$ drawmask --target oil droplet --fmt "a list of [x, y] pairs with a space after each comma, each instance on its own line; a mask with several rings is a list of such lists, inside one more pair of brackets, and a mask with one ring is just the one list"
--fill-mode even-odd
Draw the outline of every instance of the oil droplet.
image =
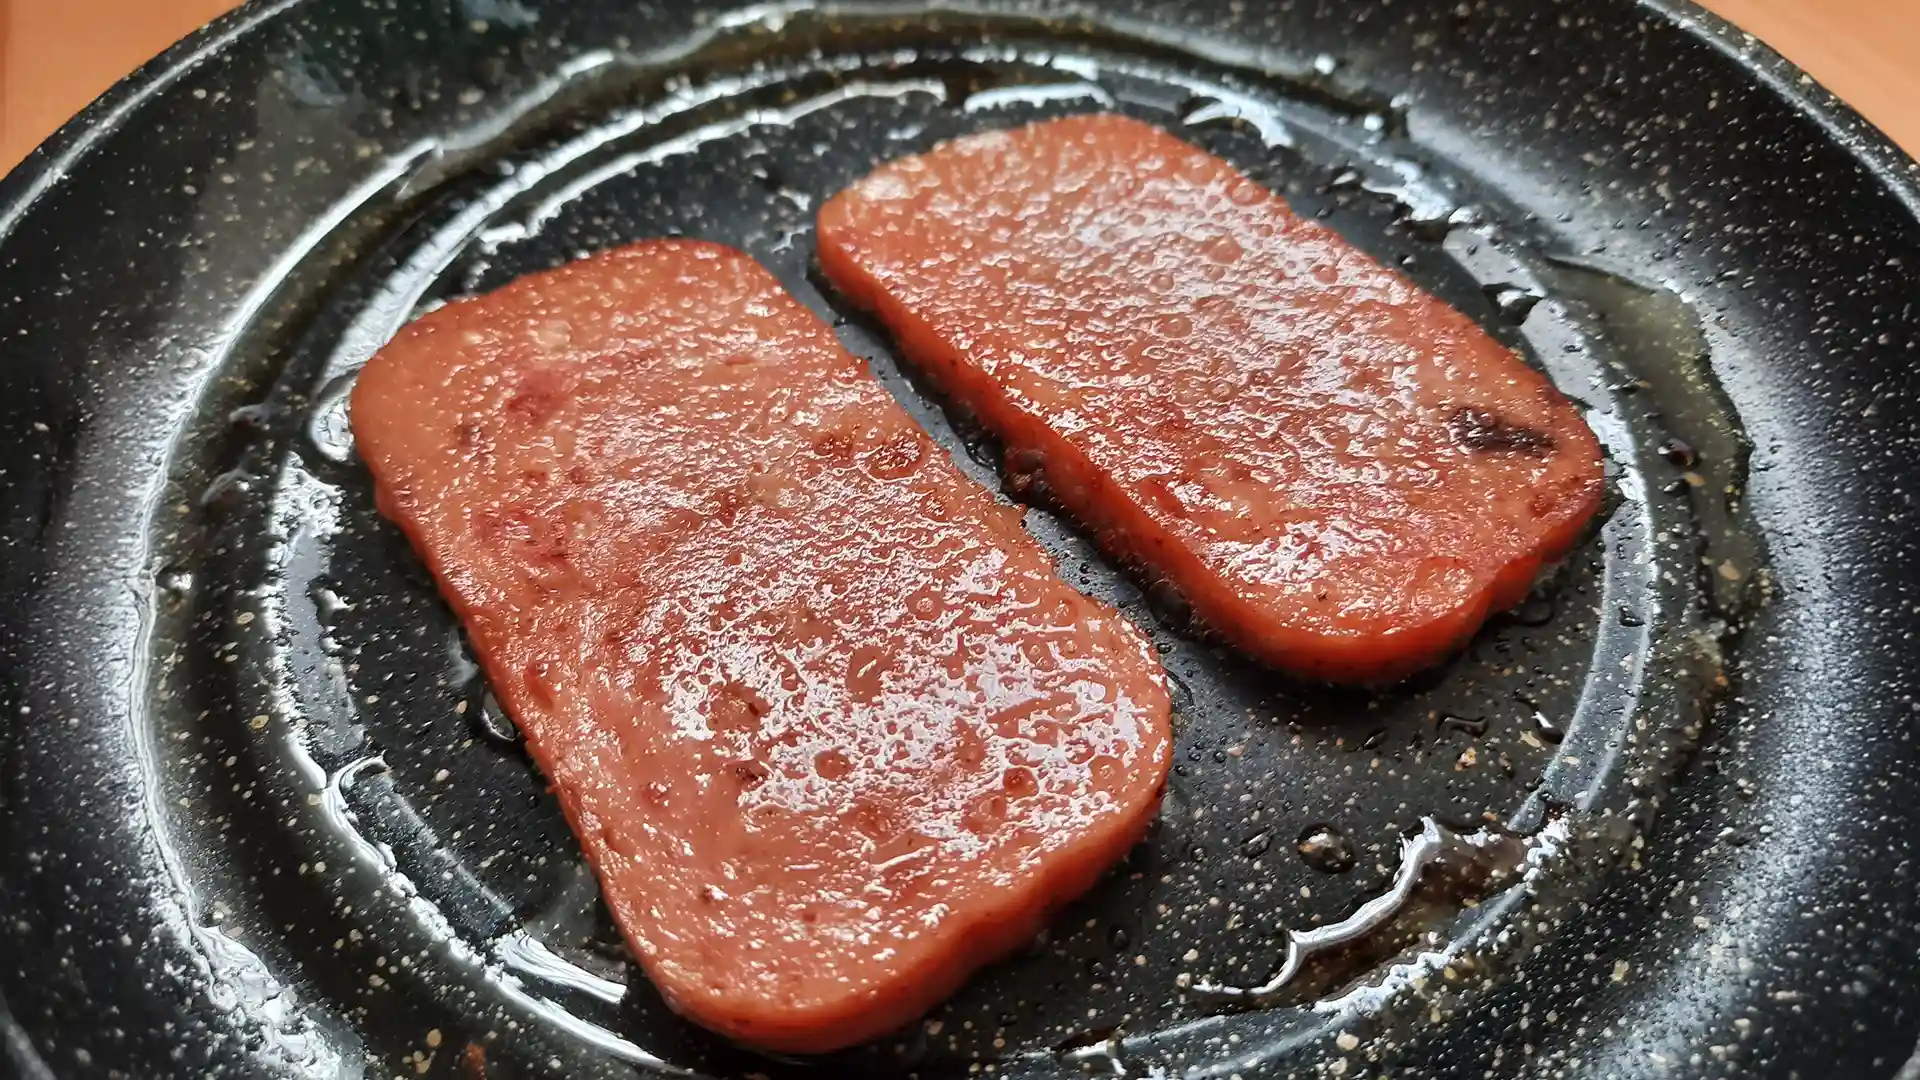
[[1110, 947], [1117, 951], [1123, 951], [1129, 948], [1131, 944], [1130, 934], [1125, 927], [1116, 925], [1109, 930], [1107, 940]]
[[1078, 1067], [1083, 1075], [1116, 1078], [1130, 1078], [1134, 1073], [1125, 1058], [1122, 1033], [1116, 1028], [1103, 1028], [1077, 1034], [1055, 1047], [1055, 1055], [1061, 1063]]
[[[1209, 260], [1224, 265], [1231, 265], [1238, 262], [1244, 253], [1244, 248], [1231, 234], [1219, 236], [1203, 245], [1203, 252]], [[1179, 333], [1179, 337], [1185, 337], [1190, 331]]]
[[348, 402], [358, 371], [334, 378], [317, 395], [306, 426], [306, 436], [313, 448], [326, 460], [340, 464], [348, 463], [353, 457], [353, 442], [348, 420]]
[[831, 782], [843, 779], [852, 771], [852, 764], [846, 754], [837, 750], [829, 750], [816, 755], [814, 761], [815, 773], [823, 780]]
[[[1477, 213], [1456, 205], [1451, 195], [1430, 177], [1426, 168], [1416, 162], [1403, 159], [1389, 159], [1382, 163], [1390, 175], [1370, 176], [1351, 169], [1344, 170], [1334, 177], [1330, 185], [1334, 189], [1357, 188], [1393, 205], [1397, 212], [1397, 222], [1418, 240], [1440, 241], [1456, 226], [1468, 224], [1477, 219]], [[1368, 116], [1368, 130], [1383, 130], [1388, 123], [1385, 117]]]
[[1297, 852], [1308, 865], [1319, 871], [1336, 874], [1349, 872], [1357, 863], [1357, 850], [1350, 836], [1336, 826], [1323, 823], [1308, 826], [1301, 834], [1297, 842]]
[[477, 725], [485, 736], [499, 742], [514, 743], [519, 741], [519, 733], [492, 692], [488, 691], [484, 696], [479, 709], [468, 712], [475, 716]]
[[1692, 469], [1698, 462], [1698, 454], [1690, 444], [1683, 440], [1676, 438], [1669, 440], [1659, 448], [1659, 453], [1669, 462], [1678, 467]]
[[168, 599], [175, 602], [185, 599], [194, 586], [194, 575], [184, 567], [170, 565], [162, 568], [156, 575], [156, 584], [161, 593]]
[[1442, 731], [1458, 731], [1475, 738], [1483, 736], [1488, 729], [1489, 721], [1483, 718], [1472, 718], [1449, 714], [1442, 714], [1436, 722], [1436, 727]]
[[340, 614], [353, 610], [353, 605], [343, 600], [332, 588], [322, 586], [314, 588], [312, 595], [316, 613], [323, 624], [331, 624]]
[[1518, 285], [1499, 283], [1484, 286], [1484, 290], [1503, 319], [1515, 325], [1523, 323], [1534, 308], [1544, 297], [1539, 293]]

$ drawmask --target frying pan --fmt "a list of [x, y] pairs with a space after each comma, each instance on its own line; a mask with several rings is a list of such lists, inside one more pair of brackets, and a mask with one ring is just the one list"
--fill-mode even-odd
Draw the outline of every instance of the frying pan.
[[[1920, 1075], [1920, 742], [1916, 742], [1916, 354], [1920, 341], [1920, 174], [1874, 131], [1764, 47], [1684, 3], [1089, 1], [983, 5], [258, 1], [187, 40], [88, 109], [0, 186], [0, 1046], [19, 1076], [892, 1076], [1897, 1077]], [[811, 208], [877, 162], [961, 132], [1098, 107], [1141, 115], [1223, 155], [1520, 348], [1584, 407], [1610, 458], [1606, 520], [1565, 564], [1440, 671], [1371, 692], [1308, 686], [1251, 666], [1186, 622], [1176, 603], [1111, 567], [1045, 506], [1027, 516], [1068, 577], [1146, 627], [1176, 683], [1178, 766], [1153, 834], [1027, 950], [982, 972], [951, 1002], [901, 1034], [824, 1060], [777, 1060], [725, 1045], [674, 1019], [622, 951], [557, 809], [485, 691], [455, 623], [399, 535], [377, 517], [341, 409], [353, 369], [415, 311], [617, 242], [680, 232], [744, 246], [826, 317], [969, 472], [997, 487], [999, 453], [897, 363], [883, 330], [850, 314], [811, 268]]]

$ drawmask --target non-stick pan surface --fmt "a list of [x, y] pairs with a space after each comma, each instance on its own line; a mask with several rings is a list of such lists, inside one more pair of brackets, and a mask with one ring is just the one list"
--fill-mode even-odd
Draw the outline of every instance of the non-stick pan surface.
[[[170, 52], [92, 108], [0, 185], [0, 1055], [22, 1076], [621, 1076], [667, 1070], [715, 1076], [1913, 1077], [1920, 1022], [1920, 744], [1916, 740], [1920, 189], [1913, 164], [1776, 56], [1691, 8], [1667, 3], [1049, 3], [958, 5], [315, 0], [250, 6]], [[1519, 346], [1585, 408], [1610, 457], [1606, 520], [1555, 574], [1441, 671], [1370, 693], [1309, 686], [1263, 671], [1215, 644], [1041, 505], [1027, 519], [1069, 577], [1147, 627], [1176, 681], [1178, 764], [1155, 831], [1099, 888], [910, 1031], [823, 1061], [773, 1060], [721, 1044], [670, 1015], [621, 948], [560, 814], [489, 699], [453, 619], [398, 533], [378, 518], [341, 409], [353, 370], [413, 312], [601, 247], [652, 235], [689, 234], [745, 247], [826, 317], [971, 473], [998, 487], [1000, 455], [897, 363], [884, 332], [848, 312], [812, 269], [811, 211], [875, 163], [963, 132], [1098, 107], [1149, 118], [1226, 157]]]

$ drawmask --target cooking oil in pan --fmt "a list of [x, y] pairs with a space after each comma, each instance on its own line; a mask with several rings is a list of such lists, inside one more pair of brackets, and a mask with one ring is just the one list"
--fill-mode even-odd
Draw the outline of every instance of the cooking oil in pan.
[[[162, 683], [222, 679], [250, 766], [307, 778], [328, 811], [295, 818], [320, 921], [420, 961], [402, 977], [410, 992], [517, 1029], [585, 1072], [610, 1059], [736, 1075], [784, 1068], [713, 1043], [678, 1022], [628, 964], [557, 809], [458, 645], [458, 628], [402, 538], [376, 514], [344, 412], [352, 372], [409, 312], [608, 245], [655, 235], [698, 235], [743, 246], [825, 316], [966, 471], [996, 485], [1008, 479], [1000, 454], [896, 361], [884, 335], [818, 285], [805, 232], [812, 207], [880, 161], [971, 130], [1094, 108], [1123, 109], [1208, 146], [1526, 351], [1586, 410], [1609, 455], [1609, 519], [1518, 611], [1495, 619], [1457, 660], [1404, 685], [1363, 693], [1303, 685], [1267, 672], [1159, 615], [1146, 584], [1105, 562], [1073, 525], [1037, 508], [1029, 525], [1079, 583], [1146, 627], [1173, 678], [1179, 755], [1161, 819], [1149, 839], [1028, 951], [982, 973], [917, 1028], [827, 1062], [850, 1071], [962, 1075], [975, 1066], [1138, 1075], [1236, 1054], [1313, 1057], [1362, 1016], [1383, 1027], [1431, 990], [1432, 965], [1471, 961], [1495, 972], [1494, 932], [1585, 897], [1647, 812], [1641, 793], [1668, 783], [1724, 681], [1718, 650], [1762, 592], [1766, 557], [1743, 523], [1744, 438], [1712, 379], [1703, 335], [1680, 294], [1565, 255], [1496, 192], [1425, 154], [1407, 135], [1406, 105], [1356, 87], [1345, 64], [1198, 50], [1157, 28], [954, 14], [937, 33], [890, 17], [784, 9], [715, 27], [681, 51], [585, 66], [571, 108], [604, 110], [560, 137], [517, 128], [437, 157], [410, 190], [431, 205], [315, 306], [322, 311], [261, 412], [257, 450], [235, 475], [261, 478], [198, 546], [167, 563], [182, 641], [196, 617], [248, 604], [269, 613], [188, 649], [198, 659], [155, 669]], [[292, 718], [257, 734], [243, 724], [258, 714]]]

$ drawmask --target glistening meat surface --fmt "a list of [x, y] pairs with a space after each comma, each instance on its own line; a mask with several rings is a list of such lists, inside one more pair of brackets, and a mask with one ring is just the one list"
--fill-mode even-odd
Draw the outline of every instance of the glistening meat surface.
[[1015, 482], [1043, 479], [1050, 494], [1095, 531], [1107, 551], [1173, 583], [1204, 622], [1265, 661], [1313, 676], [1360, 681], [1394, 678], [1444, 657], [1493, 613], [1519, 602], [1542, 566], [1567, 552], [1599, 506], [1602, 476], [1598, 443], [1573, 406], [1540, 375], [1470, 321], [1216, 158], [1151, 126], [1114, 115], [1089, 115], [967, 137], [883, 166], [823, 206], [818, 226], [821, 264], [839, 289], [886, 321], [909, 358], [1005, 441]]
[[750, 258], [717, 245], [664, 240], [618, 249], [441, 309], [408, 326], [365, 367], [351, 399], [352, 427], [384, 512], [406, 531], [464, 622], [489, 679], [560, 798], [630, 947], [674, 1009], [727, 1035], [771, 1049], [822, 1052], [903, 1025], [949, 993], [974, 969], [1030, 939], [1052, 908], [1084, 890], [1142, 834], [1156, 808], [1168, 761], [1168, 700], [1159, 670], [1137, 630], [1063, 583], [1013, 511], [965, 478], [820, 322]]

